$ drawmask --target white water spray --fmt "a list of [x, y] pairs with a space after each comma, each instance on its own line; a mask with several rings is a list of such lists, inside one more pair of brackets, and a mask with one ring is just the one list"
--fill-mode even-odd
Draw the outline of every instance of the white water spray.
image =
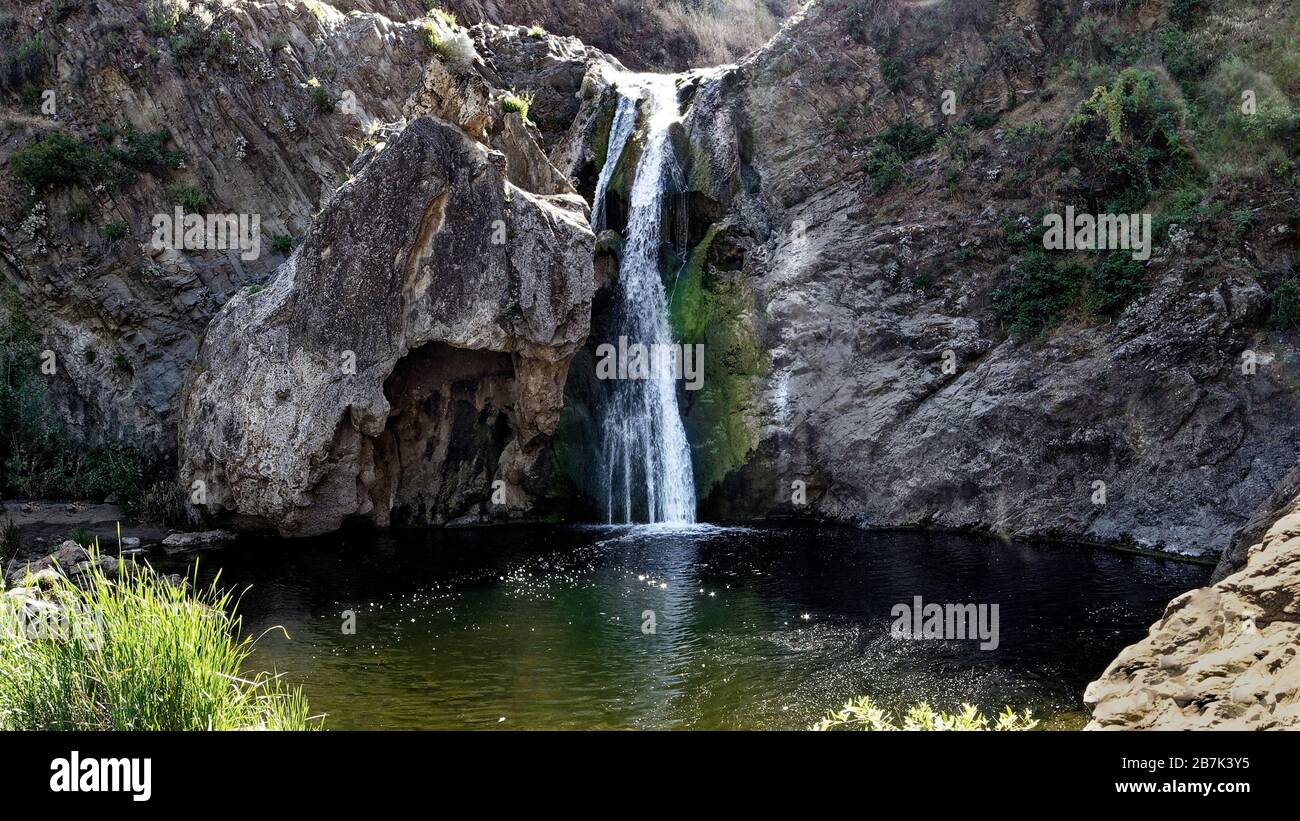
[[[605, 219], [604, 199], [609, 182], [636, 123], [638, 98], [646, 124], [644, 143], [630, 194], [629, 211], [619, 275], [620, 303], [615, 312], [616, 334], [648, 346], [672, 344], [667, 302], [659, 267], [662, 201], [670, 171], [675, 167], [668, 130], [679, 118], [673, 78], [651, 75], [619, 75], [619, 104], [611, 128], [605, 163], [598, 180], [592, 212], [592, 228], [599, 231]], [[677, 389], [672, 372], [654, 368], [647, 379], [607, 380], [600, 408], [602, 485], [607, 521], [629, 523], [642, 516], [648, 522], [691, 523], [695, 520], [695, 491], [689, 449], [678, 408]]]

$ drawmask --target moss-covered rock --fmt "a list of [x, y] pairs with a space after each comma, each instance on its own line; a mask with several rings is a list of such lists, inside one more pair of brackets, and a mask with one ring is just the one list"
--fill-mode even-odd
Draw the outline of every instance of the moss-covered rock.
[[704, 344], [704, 370], [702, 386], [698, 391], [684, 391], [684, 422], [691, 449], [697, 496], [702, 502], [727, 474], [744, 464], [759, 442], [754, 402], [758, 379], [769, 369], [768, 359], [758, 340], [755, 324], [757, 318], [753, 292], [738, 271], [725, 271], [709, 263], [718, 250], [721, 227], [715, 224], [692, 250], [670, 294], [669, 313], [673, 335], [682, 344]]

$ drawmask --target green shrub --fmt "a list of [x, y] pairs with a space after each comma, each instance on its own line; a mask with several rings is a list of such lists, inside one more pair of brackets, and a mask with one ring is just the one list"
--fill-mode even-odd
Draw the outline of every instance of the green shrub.
[[1213, 59], [1188, 32], [1176, 26], [1166, 26], [1156, 33], [1156, 43], [1163, 61], [1170, 74], [1181, 83], [1188, 84], [1203, 76], [1213, 63]]
[[70, 203], [67, 214], [70, 221], [78, 224], [83, 223], [90, 217], [92, 209], [91, 203], [84, 201], [78, 201]]
[[130, 514], [137, 510], [145, 468], [138, 454], [126, 448], [114, 447], [89, 451], [68, 439], [62, 424], [46, 399], [45, 378], [39, 373], [40, 336], [10, 290], [0, 290], [0, 497], [101, 498], [113, 495]]
[[333, 113], [337, 101], [327, 88], [324, 87], [316, 77], [311, 77], [306, 84], [308, 91], [317, 110], [323, 113]]
[[1084, 200], [1091, 211], [1113, 213], [1138, 211], [1150, 198], [1152, 193], [1168, 181], [1192, 175], [1188, 158], [1180, 137], [1181, 121], [1178, 112], [1165, 98], [1150, 71], [1125, 68], [1110, 87], [1098, 87], [1067, 123], [1065, 135], [1069, 161], [1082, 171], [1081, 189], [1072, 193], [1071, 199]]
[[284, 234], [273, 234], [272, 247], [276, 252], [286, 256], [291, 253], [296, 243], [292, 236]]
[[155, 37], [167, 37], [173, 34], [180, 22], [183, 10], [183, 5], [175, 0], [151, 0], [144, 5], [141, 13], [145, 32], [149, 35]]
[[10, 156], [10, 166], [17, 178], [38, 191], [61, 185], [82, 185], [90, 179], [94, 163], [91, 149], [81, 142], [61, 132], [56, 132], [44, 137], [35, 138]]
[[899, 716], [880, 708], [868, 697], [858, 697], [847, 702], [840, 710], [829, 713], [809, 729], [817, 731], [842, 730], [886, 731], [1025, 731], [1034, 729], [1038, 724], [1029, 710], [1019, 713], [1007, 706], [992, 722], [973, 705], [963, 704], [958, 713], [948, 713], [933, 709], [927, 702], [921, 702], [908, 708]]
[[1146, 288], [1144, 277], [1145, 268], [1141, 261], [1133, 260], [1129, 251], [1112, 251], [1095, 267], [1089, 279], [1086, 305], [1089, 311], [1100, 316], [1113, 316], [1118, 314], [1133, 300], [1145, 292]]
[[896, 59], [886, 57], [881, 62], [881, 73], [886, 86], [890, 91], [896, 91], [905, 85], [907, 78], [907, 69], [904, 63]]
[[1042, 122], [1034, 121], [1018, 124], [1007, 128], [1004, 133], [1004, 138], [1011, 149], [1016, 152], [1023, 154], [1034, 154], [1041, 150], [1046, 143], [1050, 136], [1050, 131]]
[[1300, 279], [1294, 278], [1287, 278], [1273, 292], [1270, 298], [1270, 308], [1267, 322], [1269, 327], [1276, 330], [1290, 330], [1300, 327]]
[[531, 92], [522, 94], [515, 92], [511, 92], [502, 99], [502, 110], [508, 113], [518, 113], [522, 119], [529, 120], [530, 116], [530, 108], [535, 96]]
[[[107, 730], [158, 731], [249, 729], [300, 730], [315, 726], [300, 690], [288, 688], [279, 677], [245, 670], [254, 646], [251, 639], [239, 636], [242, 625], [232, 598], [214, 585], [196, 594], [161, 577], [146, 567], [119, 558], [112, 581], [96, 561], [80, 587], [60, 581], [49, 595], [65, 616], [57, 636], [31, 637], [10, 629], [0, 639], [0, 729], [74, 731]], [[19, 602], [9, 599], [1, 616], [14, 625]]]
[[538, 25], [533, 25], [528, 29], [527, 34], [530, 38], [542, 38], [546, 36], [546, 30], [542, 27]]
[[120, 219], [109, 222], [101, 228], [101, 235], [112, 242], [123, 238], [127, 236], [129, 232], [129, 226], [125, 221]]
[[186, 184], [178, 184], [170, 187], [169, 193], [175, 203], [192, 212], [197, 212], [204, 208], [208, 201], [207, 195], [201, 188]]
[[1183, 26], [1194, 24], [1204, 12], [1207, 5], [1207, 0], [1171, 0], [1168, 12], [1169, 19]]
[[437, 27], [432, 22], [427, 22], [422, 25], [423, 38], [425, 42], [436, 54], [445, 59], [450, 58], [453, 52], [452, 46], [442, 35]]
[[909, 120], [890, 122], [881, 133], [877, 135], [876, 141], [894, 148], [903, 160], [910, 160], [933, 149], [942, 133], [940, 129], [919, 125]]
[[995, 111], [979, 110], [970, 115], [968, 124], [975, 130], [982, 130], [990, 128], [997, 124], [1000, 114]]
[[1076, 301], [1088, 275], [1083, 267], [1072, 261], [1053, 262], [1042, 247], [1030, 247], [1012, 267], [1008, 281], [993, 294], [995, 313], [1012, 336], [1019, 338], [1031, 337], [1056, 324]]
[[37, 81], [43, 74], [46, 68], [48, 55], [44, 40], [39, 34], [25, 40], [0, 60], [0, 89], [14, 89]]
[[154, 132], [142, 132], [133, 125], [128, 124], [123, 135], [123, 146], [113, 150], [114, 157], [124, 165], [135, 170], [148, 171], [152, 173], [165, 173], [182, 167], [185, 159], [184, 152], [166, 147], [172, 137], [165, 128]]
[[100, 499], [113, 498], [127, 516], [134, 516], [139, 511], [141, 497], [143, 493], [144, 469], [138, 453], [123, 447], [113, 446], [92, 453], [86, 460], [84, 485], [85, 495]]
[[888, 145], [879, 145], [871, 149], [863, 165], [863, 170], [870, 176], [873, 193], [879, 195], [884, 193], [894, 186], [902, 177], [904, 165], [903, 160], [896, 149]]

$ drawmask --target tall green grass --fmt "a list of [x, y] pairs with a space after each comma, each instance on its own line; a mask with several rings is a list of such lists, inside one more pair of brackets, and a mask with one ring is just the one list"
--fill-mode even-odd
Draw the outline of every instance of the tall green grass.
[[0, 637], [0, 729], [79, 730], [211, 730], [244, 729], [298, 730], [318, 726], [300, 690], [287, 688], [279, 677], [263, 673], [247, 676], [243, 670], [255, 644], [250, 637], [240, 637], [241, 618], [235, 614], [236, 601], [216, 585], [192, 594], [186, 586], [171, 584], [148, 567], [118, 558], [117, 579], [110, 579], [96, 563], [80, 587], [60, 579], [46, 595], [64, 611], [55, 636], [13, 631], [16, 608], [13, 597], [0, 600], [0, 623], [7, 628]]

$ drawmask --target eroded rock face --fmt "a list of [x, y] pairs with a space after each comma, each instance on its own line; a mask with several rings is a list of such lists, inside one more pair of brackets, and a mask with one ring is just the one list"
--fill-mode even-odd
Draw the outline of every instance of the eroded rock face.
[[[170, 463], [174, 456], [179, 390], [208, 323], [231, 295], [250, 283], [262, 283], [286, 258], [274, 237], [292, 240], [304, 235], [323, 199], [344, 180], [370, 122], [397, 120], [407, 97], [416, 89], [433, 52], [422, 42], [419, 22], [389, 19], [360, 2], [361, 13], [345, 14], [326, 3], [242, 1], [211, 6], [200, 36], [186, 27], [190, 51], [142, 31], [140, 2], [74, 4], [58, 21], [37, 3], [9, 8], [18, 22], [0, 46], [6, 55], [28, 37], [43, 37], [50, 53], [36, 87], [51, 89], [58, 100], [56, 115], [35, 114], [7, 93], [0, 98], [0, 272], [14, 284], [20, 306], [43, 333], [42, 346], [57, 353], [59, 368], [48, 393], [71, 438], [88, 446], [123, 445], [139, 451], [150, 461]], [[104, 152], [123, 149], [129, 128], [142, 133], [169, 132], [164, 148], [184, 153], [183, 167], [134, 169], [129, 185], [61, 187], [40, 194], [45, 222], [29, 231], [22, 228], [31, 213], [29, 191], [11, 173], [10, 156], [33, 139], [62, 131]], [[263, 235], [257, 259], [204, 249], [155, 249], [151, 244], [153, 214], [172, 213], [180, 185], [204, 194], [203, 212], [257, 214]], [[349, 93], [350, 111], [334, 103]], [[107, 231], [120, 224], [121, 237]], [[184, 26], [200, 25], [187, 15]]]
[[523, 510], [531, 497], [530, 481], [558, 418], [568, 361], [589, 331], [593, 243], [583, 202], [574, 195], [537, 196], [508, 182], [504, 158], [449, 123], [421, 116], [366, 162], [359, 176], [338, 191], [301, 246], [262, 292], [243, 292], [228, 303], [209, 329], [183, 404], [180, 438], [182, 482], [204, 481], [209, 512], [234, 514], [271, 524], [288, 536], [329, 532], [353, 515], [388, 525], [396, 511], [407, 521], [443, 522], [481, 511], [494, 477], [503, 479], [509, 508]]
[[[1256, 208], [1260, 227], [1250, 242], [1228, 252], [1204, 229], [1164, 242], [1142, 266], [1142, 295], [1113, 316], [1066, 315], [1051, 330], [1024, 338], [1010, 337], [996, 303], [1020, 252], [1006, 238], [1043, 207], [1065, 207], [1070, 173], [1039, 163], [1029, 181], [1016, 181], [1026, 151], [1010, 142], [1011, 129], [1038, 122], [1058, 131], [1091, 91], [1059, 82], [1046, 93], [1042, 73], [1063, 41], [1047, 41], [1048, 23], [1032, 3], [918, 8], [880, 3], [881, 18], [917, 58], [901, 81], [888, 79], [882, 57], [889, 38], [851, 31], [855, 3], [827, 0], [812, 4], [762, 51], [736, 68], [682, 78], [686, 136], [679, 151], [690, 212], [690, 253], [704, 259], [701, 281], [712, 307], [706, 321], [687, 316], [674, 330], [704, 327], [706, 388], [684, 399], [696, 477], [723, 476], [699, 491], [703, 518], [740, 519], [777, 514], [835, 519], [861, 525], [981, 529], [1009, 536], [1133, 543], [1176, 552], [1216, 555], [1300, 456], [1293, 430], [1300, 403], [1293, 376], [1300, 364], [1293, 341], [1270, 338], [1263, 326], [1270, 284], [1287, 275], [1292, 241], [1286, 215], [1249, 199], [1229, 205]], [[902, 163], [897, 184], [879, 187], [868, 170], [873, 141], [900, 124], [946, 131], [963, 142], [956, 150], [937, 142]], [[971, 63], [959, 95], [968, 107], [945, 119], [937, 109], [953, 54]], [[1024, 60], [1006, 69], [993, 69], [994, 36], [1011, 31]], [[1242, 374], [1242, 354], [1267, 350], [1258, 371]], [[574, 123], [594, 122], [595, 97]], [[794, 482], [805, 485], [807, 504], [795, 504]], [[973, 116], [981, 101], [992, 101], [979, 121]]]
[[1085, 692], [1084, 700], [1093, 714], [1088, 729], [1147, 729], [1170, 730], [1211, 729], [1263, 730], [1300, 727], [1300, 496], [1286, 504], [1273, 526], [1248, 550], [1245, 567], [1211, 586], [1189, 591], [1172, 601], [1144, 639], [1128, 647]]

